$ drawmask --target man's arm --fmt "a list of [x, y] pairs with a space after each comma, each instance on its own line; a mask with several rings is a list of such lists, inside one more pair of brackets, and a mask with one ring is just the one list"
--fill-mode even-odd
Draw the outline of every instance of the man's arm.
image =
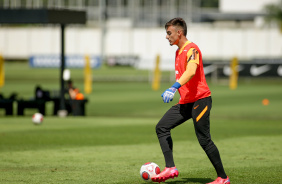
[[183, 74], [178, 81], [181, 85], [181, 86], [185, 84], [191, 80], [192, 78], [196, 73], [197, 68], [199, 63], [199, 55], [198, 51], [194, 48], [191, 48], [187, 53], [187, 63], [186, 70]]
[[191, 80], [192, 78], [196, 73], [196, 72], [198, 65], [194, 62], [188, 62], [186, 70], [183, 74], [178, 81], [180, 84], [182, 86]]

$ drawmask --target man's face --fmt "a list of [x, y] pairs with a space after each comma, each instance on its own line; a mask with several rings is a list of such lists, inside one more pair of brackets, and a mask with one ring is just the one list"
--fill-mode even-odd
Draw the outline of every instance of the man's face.
[[166, 30], [166, 40], [167, 38], [171, 46], [173, 45], [177, 45], [179, 41], [180, 37], [180, 29], [179, 31], [176, 27], [172, 26], [169, 26]]

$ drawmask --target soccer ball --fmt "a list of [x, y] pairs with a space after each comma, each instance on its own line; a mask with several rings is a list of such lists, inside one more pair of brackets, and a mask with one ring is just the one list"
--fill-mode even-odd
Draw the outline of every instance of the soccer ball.
[[140, 173], [142, 179], [146, 181], [153, 181], [150, 179], [160, 173], [160, 168], [157, 164], [152, 162], [147, 162], [149, 163], [146, 163], [141, 166]]
[[42, 123], [43, 121], [43, 115], [40, 113], [35, 113], [32, 117], [32, 122], [37, 125]]

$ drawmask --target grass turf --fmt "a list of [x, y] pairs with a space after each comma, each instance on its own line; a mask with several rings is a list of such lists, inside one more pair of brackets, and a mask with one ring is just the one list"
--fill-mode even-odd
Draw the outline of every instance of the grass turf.
[[[52, 104], [47, 104], [47, 114], [42, 125], [36, 126], [31, 123], [31, 116], [36, 110], [27, 110], [24, 117], [11, 116], [5, 118], [3, 109], [0, 110], [0, 183], [113, 183], [144, 183], [139, 176], [139, 170], [142, 164], [149, 161], [157, 162], [164, 169], [164, 160], [154, 130], [155, 125], [164, 113], [172, 104], [163, 104], [160, 97], [163, 90], [170, 86], [170, 83], [162, 83], [160, 91], [152, 91], [149, 82], [105, 82], [93, 81], [93, 92], [86, 96], [89, 100], [86, 117], [74, 117], [60, 118], [51, 116]], [[229, 90], [227, 85], [210, 84], [213, 96], [213, 105], [211, 119], [212, 126], [211, 130], [213, 139], [219, 149], [227, 173], [230, 177], [233, 184], [256, 183], [256, 184], [281, 183], [282, 159], [281, 161], [282, 121], [281, 107], [282, 101], [282, 84], [281, 79], [275, 80], [270, 79], [250, 80], [240, 80], [238, 89], [233, 91]], [[165, 182], [168, 183], [185, 184], [183, 183], [196, 184], [211, 182], [216, 176], [215, 172], [205, 154], [201, 149], [196, 139], [192, 123], [188, 121], [172, 131], [174, 146], [175, 161], [180, 172], [179, 178]], [[36, 84], [41, 84], [44, 89], [59, 89], [58, 73], [58, 69], [30, 69], [26, 63], [6, 63], [6, 84], [1, 90], [6, 96], [13, 91], [18, 92], [21, 98], [29, 98], [33, 96], [33, 91]], [[99, 78], [107, 77], [108, 75], [128, 77], [134, 76], [148, 77], [147, 71], [138, 71], [127, 68], [104, 68], [93, 71], [93, 76]], [[72, 75], [76, 86], [83, 89], [82, 70], [72, 69]], [[265, 106], [261, 103], [264, 98], [269, 99], [270, 104]]]
[[[62, 119], [55, 117], [46, 117], [42, 125], [33, 125], [28, 117], [22, 118], [8, 118], [0, 124], [1, 133], [0, 158], [1, 183], [143, 183], [139, 175], [139, 170], [142, 164], [149, 161], [157, 162], [164, 169], [164, 162], [157, 139], [154, 133], [154, 128], [157, 118], [115, 118], [107, 117], [71, 118]], [[229, 120], [228, 122], [220, 120], [212, 124], [212, 132], [213, 138], [220, 150], [225, 168], [233, 183], [277, 183], [281, 182], [281, 148], [280, 143], [282, 139], [281, 133], [282, 129], [281, 121], [273, 120], [266, 125], [264, 120], [246, 121]], [[174, 141], [174, 149], [175, 161], [180, 172], [179, 178], [167, 181], [167, 183], [203, 183], [212, 181], [215, 177], [215, 172], [205, 154], [201, 149], [196, 139], [191, 120], [171, 131]]]

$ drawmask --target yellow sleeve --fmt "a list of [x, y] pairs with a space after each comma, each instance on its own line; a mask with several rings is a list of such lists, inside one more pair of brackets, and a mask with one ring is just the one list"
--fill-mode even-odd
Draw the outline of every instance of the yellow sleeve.
[[197, 64], [198, 66], [199, 64], [199, 52], [194, 48], [190, 48], [188, 52], [187, 51], [187, 56], [188, 60], [187, 58], [187, 63], [192, 62]]

